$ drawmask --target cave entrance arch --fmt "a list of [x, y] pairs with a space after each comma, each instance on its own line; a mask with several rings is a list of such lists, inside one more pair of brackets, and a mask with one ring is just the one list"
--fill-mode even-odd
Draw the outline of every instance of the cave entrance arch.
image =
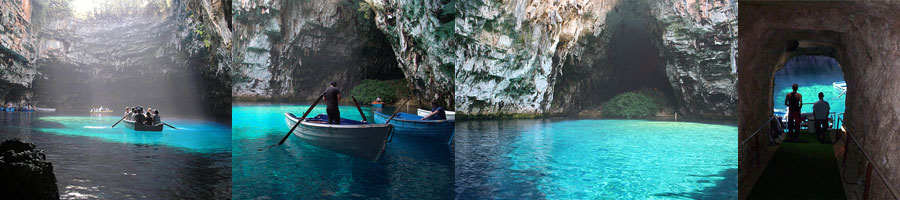
[[[829, 118], [836, 120], [845, 111], [846, 91], [846, 84], [840, 85], [845, 82], [840, 65], [833, 57], [821, 55], [809, 55], [805, 54], [792, 57], [775, 73], [773, 87], [773, 111], [775, 115], [784, 116], [787, 112], [787, 108], [784, 103], [787, 94], [792, 92], [791, 88], [793, 84], [798, 84], [798, 93], [802, 95], [804, 104], [801, 109], [801, 113], [813, 113], [813, 103], [819, 101], [818, 94], [823, 93], [823, 100], [829, 103], [831, 109], [830, 110]], [[834, 126], [829, 126], [835, 129], [840, 126], [839, 121], [834, 121]], [[826, 47], [827, 48], [814, 48], [829, 52], [834, 50]]]

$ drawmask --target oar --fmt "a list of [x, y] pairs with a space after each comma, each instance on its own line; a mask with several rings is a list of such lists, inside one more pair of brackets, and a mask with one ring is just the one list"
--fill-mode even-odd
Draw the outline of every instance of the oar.
[[174, 129], [179, 129], [177, 128], [172, 126], [166, 123], [162, 123], [162, 124]]
[[[401, 109], [397, 108], [394, 113], [393, 113], [389, 119], [389, 120], [386, 121], [385, 124], [389, 123], [398, 113], [400, 110]], [[408, 97], [405, 101], [404, 103], [408, 102], [410, 98]]]
[[367, 121], [363, 112], [361, 109], [361, 107], [359, 106], [357, 101], [354, 96], [351, 95], [351, 99], [352, 99], [356, 107], [357, 107], [360, 114], [362, 118], [362, 122], [367, 122]]
[[269, 146], [263, 149], [259, 149], [258, 151], [260, 151], [271, 148], [272, 147], [283, 144], [300, 123], [305, 120], [306, 117], [320, 101], [324, 96], [323, 92], [317, 99], [312, 106], [308, 109], [291, 129], [287, 133], [283, 139], [277, 144]]
[[114, 127], [128, 116], [128, 114], [126, 114], [126, 115], [121, 118], [123, 119], [121, 119], [115, 123], [115, 124], [111, 126], [111, 128], [115, 128]]

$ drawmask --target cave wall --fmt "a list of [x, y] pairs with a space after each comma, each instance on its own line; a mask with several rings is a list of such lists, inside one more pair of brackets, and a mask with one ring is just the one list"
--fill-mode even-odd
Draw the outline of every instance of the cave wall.
[[457, 105], [469, 115], [550, 114], [572, 113], [600, 104], [602, 97], [615, 94], [595, 94], [616, 86], [616, 72], [628, 67], [610, 66], [609, 49], [613, 34], [624, 25], [624, 20], [640, 20], [648, 24], [653, 42], [657, 47], [680, 112], [687, 116], [719, 118], [734, 118], [737, 95], [734, 87], [736, 80], [734, 60], [736, 56], [736, 4], [731, 1], [673, 1], [663, 0], [642, 2], [612, 1], [582, 1], [540, 2], [518, 1], [466, 1], [459, 6], [461, 16], [457, 20], [457, 32], [460, 36], [457, 52]]
[[[874, 173], [869, 194], [871, 199], [893, 199], [885, 185], [900, 186], [900, 146], [895, 145], [900, 142], [900, 110], [900, 92], [900, 79], [895, 78], [900, 76], [900, 33], [900, 12], [900, 2], [754, 2], [742, 1], [739, 6], [739, 21], [741, 29], [739, 35], [741, 55], [738, 60], [739, 121], [739, 139], [745, 140], [772, 115], [772, 91], [774, 74], [791, 58], [803, 52], [787, 52], [785, 46], [789, 40], [799, 40], [801, 49], [834, 49], [830, 51], [811, 51], [815, 54], [826, 54], [835, 58], [841, 65], [848, 87], [846, 102], [845, 127], [859, 140], [862, 150], [872, 157], [872, 164], [882, 172], [888, 183], [882, 183]], [[855, 181], [865, 180], [867, 161], [853, 142], [847, 149], [847, 170], [842, 173], [846, 180]], [[754, 144], [753, 138], [745, 145], [739, 147], [740, 177], [765, 168], [754, 166], [754, 156], [763, 150], [751, 148], [756, 145], [766, 146], [765, 135], [758, 135], [759, 143]], [[863, 189], [862, 184], [857, 184], [847, 194], [862, 199]], [[741, 183], [740, 191], [749, 190], [746, 183]]]
[[235, 74], [233, 78], [235, 85], [232, 95], [238, 99], [281, 99], [314, 100], [331, 81], [336, 81], [347, 96], [353, 86], [365, 79], [377, 79], [384, 80], [405, 78], [388, 38], [376, 26], [375, 21], [376, 17], [368, 3], [360, 1], [339, 0], [319, 1], [256, 1], [234, 2], [235, 33]]
[[109, 12], [89, 17], [75, 17], [72, 12], [64, 9], [50, 10], [41, 25], [36, 45], [39, 49], [35, 63], [42, 75], [35, 81], [35, 100], [38, 104], [68, 110], [84, 110], [88, 107], [100, 105], [122, 107], [140, 104], [157, 108], [167, 113], [196, 116], [212, 116], [220, 120], [230, 119], [230, 80], [229, 72], [231, 68], [230, 31], [224, 18], [225, 9], [221, 0], [209, 1], [178, 1], [163, 8], [150, 7], [125, 13]]
[[8, 101], [17, 104], [23, 104], [29, 101], [33, 95], [32, 88], [33, 80], [38, 74], [37, 68], [29, 63], [34, 62], [35, 49], [34, 42], [36, 38], [31, 28], [31, 14], [33, 7], [30, 0], [24, 0], [20, 1], [0, 1], [0, 41], [0, 105]]

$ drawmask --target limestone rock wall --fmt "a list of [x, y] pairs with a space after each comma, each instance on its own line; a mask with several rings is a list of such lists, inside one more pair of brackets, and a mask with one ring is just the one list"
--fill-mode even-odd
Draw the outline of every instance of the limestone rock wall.
[[388, 38], [376, 27], [375, 21], [376, 15], [367, 2], [343, 0], [315, 1], [235, 1], [235, 62], [234, 89], [232, 93], [236, 98], [262, 98], [314, 100], [331, 81], [336, 81], [347, 96], [353, 86], [365, 79], [397, 79], [404, 78]]
[[458, 45], [457, 84], [457, 107], [471, 115], [542, 114], [555, 114], [576, 112], [596, 105], [615, 94], [608, 89], [615, 87], [617, 82], [617, 71], [628, 70], [628, 66], [613, 66], [610, 62], [610, 44], [614, 33], [629, 21], [637, 20], [647, 24], [652, 42], [658, 50], [680, 111], [687, 116], [725, 118], [735, 117], [734, 107], [737, 97], [734, 88], [736, 80], [734, 60], [736, 55], [736, 4], [731, 1], [661, 1], [559, 1], [543, 2], [521, 1], [467, 1], [459, 3], [460, 14], [457, 20]]
[[[900, 8], [900, 3], [894, 2], [742, 2], [739, 6], [740, 11], [739, 20], [741, 31], [739, 35], [741, 55], [738, 60], [739, 88], [739, 136], [741, 140], [748, 139], [758, 126], [767, 120], [772, 113], [772, 92], [774, 73], [782, 67], [786, 61], [798, 53], [787, 52], [785, 46], [789, 40], [799, 40], [801, 48], [833, 48], [833, 56], [841, 64], [848, 87], [846, 102], [845, 126], [860, 142], [859, 146], [852, 143], [848, 149], [847, 169], [843, 172], [846, 180], [856, 181], [865, 180], [867, 162], [862, 151], [872, 156], [871, 164], [880, 170], [887, 179], [885, 184], [874, 173], [869, 197], [873, 199], [894, 199], [885, 187], [890, 184], [896, 189], [900, 184], [900, 149], [897, 145], [900, 141], [900, 110], [897, 106], [900, 102], [900, 79], [895, 78], [900, 76], [900, 27], [900, 13], [895, 12]], [[754, 166], [755, 145], [765, 146], [766, 139], [761, 135], [760, 142], [754, 145], [753, 139], [739, 149], [741, 163], [740, 172], [741, 177], [755, 170], [763, 170]], [[863, 187], [855, 186], [848, 194], [862, 199]], [[750, 190], [742, 183], [741, 190]]]
[[31, 89], [33, 80], [38, 74], [37, 68], [29, 63], [34, 61], [34, 57], [36, 50], [34, 45], [35, 37], [31, 27], [31, 20], [32, 5], [30, 0], [23, 0], [21, 1], [4, 1], [0, 2], [0, 41], [0, 103], [4, 103], [8, 101], [18, 104], [23, 103], [30, 99], [32, 94]]

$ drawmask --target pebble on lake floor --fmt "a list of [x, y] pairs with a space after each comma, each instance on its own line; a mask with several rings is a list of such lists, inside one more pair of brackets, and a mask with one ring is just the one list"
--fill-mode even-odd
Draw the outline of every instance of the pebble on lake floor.
[[59, 194], [55, 176], [52, 164], [46, 160], [46, 157], [42, 150], [36, 149], [34, 144], [23, 142], [17, 138], [13, 138], [0, 143], [0, 177], [5, 177], [0, 180], [0, 199], [59, 199]]

